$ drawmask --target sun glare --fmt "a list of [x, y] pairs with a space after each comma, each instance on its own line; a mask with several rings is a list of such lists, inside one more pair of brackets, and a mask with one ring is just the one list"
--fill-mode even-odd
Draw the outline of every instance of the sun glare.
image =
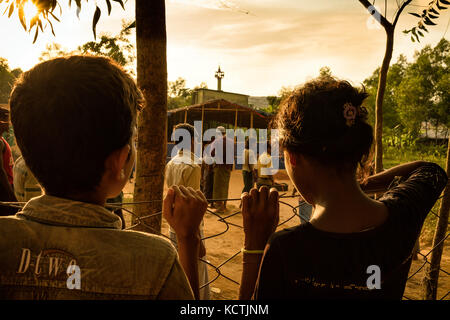
[[29, 22], [32, 18], [38, 14], [38, 10], [36, 6], [31, 2], [33, 1], [27, 1], [24, 6], [24, 10], [25, 20], [26, 20], [28, 24]]

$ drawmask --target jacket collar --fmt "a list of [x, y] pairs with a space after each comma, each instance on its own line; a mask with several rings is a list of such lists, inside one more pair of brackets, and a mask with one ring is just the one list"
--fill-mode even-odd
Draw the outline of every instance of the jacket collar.
[[199, 158], [193, 153], [182, 149], [177, 151], [177, 156], [173, 158], [175, 163], [197, 164], [201, 163], [201, 159]]
[[42, 223], [52, 225], [75, 227], [110, 228], [121, 229], [121, 221], [119, 217], [104, 207], [98, 205], [45, 195], [34, 198], [27, 202], [21, 211], [16, 214], [17, 217]]

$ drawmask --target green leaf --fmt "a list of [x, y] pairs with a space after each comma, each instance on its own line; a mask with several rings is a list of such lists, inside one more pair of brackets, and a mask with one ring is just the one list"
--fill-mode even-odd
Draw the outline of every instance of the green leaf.
[[93, 21], [93, 27], [94, 39], [96, 39], [96, 26], [99, 20], [101, 15], [101, 11], [99, 7], [97, 6], [94, 14]]
[[437, 11], [433, 8], [431, 8], [430, 11], [431, 12], [435, 14], [439, 15], [439, 12]]
[[136, 28], [136, 21], [132, 22], [129, 26], [124, 29], [124, 31], [134, 28]]
[[439, 17], [431, 14], [428, 14], [428, 17], [431, 19], [435, 19]]
[[425, 17], [424, 22], [426, 25], [435, 25], [437, 24], [432, 21], [427, 17]]
[[10, 18], [14, 10], [14, 3], [11, 3], [10, 7], [9, 8], [8, 18]]
[[36, 41], [38, 36], [39, 29], [36, 25], [36, 30], [33, 42], [33, 45]]
[[121, 5], [123, 10], [125, 10], [124, 5], [122, 0], [112, 0], [119, 3], [121, 4], [119, 5]]
[[421, 29], [427, 32], [429, 32], [426, 28], [422, 23], [419, 23], [419, 29]]
[[29, 28], [30, 32], [33, 27], [34, 25], [35, 27], [36, 23], [38, 23], [39, 18], [40, 17], [36, 16], [32, 18], [30, 22], [30, 26]]
[[27, 31], [27, 27], [26, 26], [24, 12], [23, 5], [21, 5], [18, 10], [19, 19], [25, 31]]
[[79, 18], [79, 14], [81, 10], [81, 0], [75, 0], [77, 6], [77, 10], [76, 13], [78, 18]]
[[60, 21], [50, 10], [49, 12], [56, 21], [60, 22]]
[[448, 9], [444, 6], [440, 5], [439, 0], [437, 3], [437, 8], [440, 10], [445, 10]]
[[422, 16], [418, 14], [413, 12], [410, 12], [408, 13], [412, 15], [420, 18]]
[[50, 20], [47, 22], [49, 22], [51, 29], [51, 31], [54, 37], [55, 35], [56, 37], [53, 26]]
[[110, 0], [106, 0], [106, 2], [108, 10], [108, 15], [110, 15], [112, 7], [111, 4]]

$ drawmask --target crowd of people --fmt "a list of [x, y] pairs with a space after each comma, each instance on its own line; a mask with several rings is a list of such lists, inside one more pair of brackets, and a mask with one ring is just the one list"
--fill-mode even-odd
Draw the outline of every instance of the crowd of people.
[[[135, 163], [136, 117], [145, 104], [141, 93], [133, 79], [110, 59], [90, 56], [70, 56], [42, 62], [20, 76], [10, 96], [10, 115], [17, 143], [22, 155], [13, 171], [7, 144], [2, 139], [1, 201], [6, 202], [23, 200], [27, 203], [16, 214], [4, 213], [0, 220], [0, 299], [210, 299], [209, 278], [204, 260], [207, 249], [203, 242], [203, 217], [211, 198], [219, 212], [225, 210], [231, 169], [229, 164], [198, 165], [193, 154], [182, 151], [166, 166], [165, 181], [168, 188], [163, 201], [163, 216], [170, 225], [170, 242], [156, 235], [123, 229], [121, 217], [105, 207], [107, 199], [118, 197], [129, 179]], [[426, 216], [447, 184], [447, 174], [437, 164], [421, 161], [403, 164], [374, 175], [364, 175], [372, 155], [373, 129], [367, 122], [367, 112], [362, 105], [368, 94], [345, 81], [330, 78], [309, 80], [283, 101], [273, 123], [280, 133], [279, 145], [282, 149], [288, 175], [304, 202], [311, 206], [310, 216], [297, 226], [275, 232], [279, 219], [279, 195], [271, 175], [263, 174], [260, 170], [271, 165], [270, 149], [256, 161], [248, 145], [244, 152], [242, 207], [244, 233], [243, 260], [239, 299], [401, 299], [411, 263], [413, 249]], [[376, 265], [381, 272], [381, 283], [373, 288], [367, 285], [368, 269]], [[77, 266], [82, 285], [69, 288], [66, 270]], [[11, 180], [13, 172], [22, 172], [23, 187], [14, 196], [15, 179]], [[42, 187], [43, 195], [29, 199], [27, 194], [35, 191], [36, 181]], [[180, 127], [193, 133], [194, 127], [180, 123]], [[1, 123], [4, 127], [9, 121], [3, 118]], [[368, 194], [377, 194], [376, 200]]]

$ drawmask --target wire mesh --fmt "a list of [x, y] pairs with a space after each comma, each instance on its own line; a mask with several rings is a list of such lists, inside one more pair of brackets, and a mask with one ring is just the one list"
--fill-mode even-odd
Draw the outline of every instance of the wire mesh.
[[[240, 285], [239, 281], [233, 279], [229, 276], [222, 272], [221, 268], [241, 254], [241, 248], [237, 248], [235, 253], [228, 258], [216, 265], [215, 265], [204, 259], [199, 259], [211, 267], [216, 273], [210, 281], [202, 285], [200, 288], [202, 288], [213, 283], [221, 277], [233, 283], [237, 286]], [[243, 226], [229, 221], [227, 220], [237, 215], [241, 214], [241, 210], [236, 210], [226, 215], [220, 215], [209, 209], [208, 209], [205, 215], [212, 215], [216, 217], [218, 222], [224, 223], [224, 230], [218, 233], [201, 238], [204, 240], [211, 239], [225, 235], [230, 229], [232, 227], [243, 229]], [[300, 216], [298, 210], [300, 205], [294, 206], [283, 200], [290, 198], [298, 198], [298, 196], [282, 194], [279, 201], [280, 205], [288, 206], [291, 210], [292, 214], [280, 221], [277, 227], [277, 229], [284, 226], [293, 219]], [[444, 239], [443, 239], [425, 254], [417, 252], [424, 260], [423, 264], [408, 276], [407, 281], [418, 275], [417, 274], [428, 264], [432, 264], [428, 260], [429, 255], [441, 244], [447, 239], [450, 233], [447, 233]], [[170, 240], [168, 236], [153, 228], [145, 224], [145, 220], [154, 216], [163, 214], [160, 212], [142, 217], [138, 217], [130, 210], [125, 208], [125, 211], [132, 215], [139, 222], [126, 229], [131, 229], [142, 223], [152, 232], [160, 235]], [[240, 201], [240, 198], [230, 198], [226, 199], [209, 199], [208, 202], [221, 201]], [[439, 271], [448, 276], [449, 272], [440, 267]], [[444, 300], [450, 293], [448, 290], [439, 300]], [[125, 205], [132, 205], [146, 202], [131, 202], [129, 203], [125, 203]], [[431, 209], [430, 213], [439, 219], [439, 215]], [[415, 300], [407, 296], [402, 297], [407, 300]], [[120, 205], [115, 208], [120, 208]]]
[[[144, 226], [148, 232], [159, 235], [166, 238], [171, 241], [170, 237], [161, 230], [156, 230], [145, 221], [153, 217], [162, 215], [162, 211], [156, 213], [143, 216], [137, 216], [130, 207], [139, 204], [149, 203], [158, 201], [160, 202], [163, 200], [156, 200], [152, 201], [129, 202], [115, 203], [109, 203], [105, 206], [113, 211], [121, 209], [127, 213], [131, 219], [125, 219], [137, 221], [127, 227], [123, 230], [132, 230], [138, 226]], [[239, 287], [240, 283], [231, 276], [224, 273], [221, 269], [237, 257], [242, 254], [240, 246], [233, 254], [221, 262], [214, 264], [205, 259], [199, 258], [199, 260], [207, 264], [216, 274], [212, 276], [211, 280], [201, 286], [200, 289], [215, 282], [220, 278], [226, 279], [228, 281]], [[221, 215], [208, 208], [205, 216], [210, 215], [215, 217], [217, 222], [223, 224], [224, 230], [214, 234], [202, 237], [202, 240], [206, 240], [220, 237], [225, 235], [229, 232], [231, 227], [238, 228], [243, 230], [243, 226], [227, 220], [241, 214], [241, 210], [238, 209], [226, 215]], [[289, 198], [298, 198], [298, 196], [292, 195], [281, 194], [279, 201], [280, 205], [288, 206], [292, 213], [279, 222], [277, 229], [286, 226], [287, 223], [292, 221], [296, 217], [301, 218], [298, 211], [299, 205], [295, 206], [284, 201]], [[427, 264], [431, 264], [428, 258], [431, 253], [449, 237], [450, 233], [447, 233], [445, 237], [425, 254], [418, 252], [424, 261], [415, 271], [411, 273], [407, 279], [408, 282], [419, 273]], [[25, 205], [25, 202], [0, 202], [0, 205], [9, 206], [20, 209]], [[208, 202], [223, 201], [231, 202], [236, 201], [240, 201], [240, 198], [230, 198], [226, 199], [209, 199]], [[449, 296], [450, 290], [438, 299], [443, 300]], [[448, 276], [449, 272], [439, 267], [439, 271]], [[405, 295], [402, 297], [407, 300], [415, 300]], [[432, 209], [429, 213], [439, 217]], [[208, 252], [213, 248], [207, 248]]]

